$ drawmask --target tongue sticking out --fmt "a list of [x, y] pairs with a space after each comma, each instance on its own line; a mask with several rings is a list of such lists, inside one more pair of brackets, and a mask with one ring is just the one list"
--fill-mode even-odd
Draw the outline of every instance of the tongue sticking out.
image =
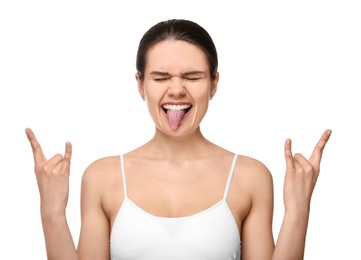
[[170, 126], [173, 131], [177, 130], [178, 127], [180, 122], [183, 118], [185, 113], [185, 110], [183, 109], [176, 110], [170, 109], [167, 110], [167, 115]]

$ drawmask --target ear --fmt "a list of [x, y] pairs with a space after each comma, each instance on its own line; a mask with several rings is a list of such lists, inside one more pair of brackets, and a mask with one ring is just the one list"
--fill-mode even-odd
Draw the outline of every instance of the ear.
[[211, 100], [216, 93], [218, 86], [219, 77], [219, 73], [217, 72], [215, 76], [215, 79], [212, 80], [210, 94], [210, 98]]
[[145, 95], [143, 81], [140, 76], [139, 72], [138, 71], [135, 75], [135, 76], [137, 83], [138, 91], [143, 100], [145, 100]]

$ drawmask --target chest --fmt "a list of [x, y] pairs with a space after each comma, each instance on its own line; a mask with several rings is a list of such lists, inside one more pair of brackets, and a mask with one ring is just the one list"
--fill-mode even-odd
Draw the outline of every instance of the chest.
[[[159, 162], [156, 165], [133, 162], [127, 162], [124, 168], [124, 177], [118, 172], [113, 183], [113, 187], [107, 191], [103, 201], [105, 211], [112, 227], [118, 212], [124, 201], [124, 189], [126, 189], [127, 198], [140, 209], [153, 216], [164, 218], [178, 218], [191, 216], [211, 208], [222, 200], [225, 200], [239, 230], [243, 220], [248, 213], [250, 202], [247, 198], [232, 179], [238, 176], [232, 176], [231, 162], [211, 164], [212, 162], [189, 165], [191, 166], [176, 167], [166, 164], [159, 166]], [[208, 164], [208, 168], [203, 166]]]
[[112, 259], [126, 259], [128, 260], [137, 259], [208, 259], [212, 260], [227, 259], [239, 259], [240, 253], [240, 238], [238, 230], [227, 203], [223, 200], [209, 208], [190, 216], [174, 218], [164, 218], [155, 216], [147, 212], [140, 208], [130, 200], [127, 197], [122, 204], [115, 221], [111, 233], [111, 251]]

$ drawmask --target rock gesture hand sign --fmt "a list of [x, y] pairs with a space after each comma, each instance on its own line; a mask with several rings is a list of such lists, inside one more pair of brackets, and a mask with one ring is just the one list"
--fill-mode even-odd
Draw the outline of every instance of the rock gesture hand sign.
[[26, 130], [26, 134], [32, 148], [35, 166], [35, 172], [40, 193], [41, 207], [42, 214], [49, 214], [53, 216], [60, 214], [65, 214], [65, 210], [68, 202], [69, 186], [70, 163], [72, 154], [72, 146], [70, 142], [67, 142], [65, 146], [65, 151], [64, 155], [58, 154], [55, 155], [49, 159], [46, 158], [40, 145], [31, 129], [27, 128]]
[[284, 185], [284, 202], [286, 210], [297, 214], [302, 213], [306, 213], [306, 217], [309, 210], [311, 198], [317, 180], [320, 172], [320, 164], [323, 152], [324, 149], [331, 135], [331, 130], [326, 130], [317, 143], [308, 161], [302, 154], [297, 153], [293, 155], [291, 149], [292, 144], [290, 139], [287, 139], [285, 143], [284, 150], [286, 165], [286, 171]]

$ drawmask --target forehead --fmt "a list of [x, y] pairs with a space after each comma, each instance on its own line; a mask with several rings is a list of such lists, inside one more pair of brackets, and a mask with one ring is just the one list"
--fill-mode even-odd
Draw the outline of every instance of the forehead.
[[158, 71], [162, 71], [170, 73], [182, 73], [195, 70], [202, 71], [208, 71], [209, 67], [207, 57], [203, 50], [197, 46], [188, 42], [180, 40], [165, 40], [156, 44], [149, 49], [146, 56], [146, 65], [145, 70], [146, 72], [155, 70]]

